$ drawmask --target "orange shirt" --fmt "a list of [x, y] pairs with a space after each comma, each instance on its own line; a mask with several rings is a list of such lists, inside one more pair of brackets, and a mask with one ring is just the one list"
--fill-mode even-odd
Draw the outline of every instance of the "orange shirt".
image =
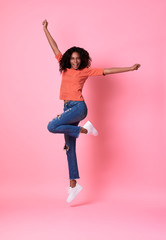
[[[86, 67], [86, 68], [79, 70], [80, 69], [67, 68], [67, 71], [62, 71], [62, 77], [60, 91], [60, 99], [63, 100], [64, 100], [83, 101], [84, 99], [82, 95], [82, 90], [85, 82], [89, 76], [99, 76], [103, 75], [104, 69], [105, 68], [91, 68]], [[62, 57], [62, 53], [60, 52], [55, 56], [59, 63]]]

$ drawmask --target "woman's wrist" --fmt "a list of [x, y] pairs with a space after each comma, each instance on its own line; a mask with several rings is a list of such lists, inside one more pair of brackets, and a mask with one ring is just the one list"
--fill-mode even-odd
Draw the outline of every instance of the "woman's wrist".
[[133, 71], [134, 70], [132, 65], [130, 68], [129, 66], [129, 71]]
[[48, 30], [47, 27], [43, 27], [43, 30], [46, 31]]

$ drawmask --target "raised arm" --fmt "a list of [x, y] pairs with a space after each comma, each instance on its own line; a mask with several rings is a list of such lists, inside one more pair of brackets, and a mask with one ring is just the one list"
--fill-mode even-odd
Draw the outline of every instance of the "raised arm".
[[142, 65], [138, 64], [136, 64], [130, 67], [118, 68], [108, 68], [104, 69], [103, 75], [104, 74], [105, 75], [109, 74], [118, 73], [130, 71], [136, 70]]
[[60, 51], [58, 48], [57, 44], [52, 37], [47, 28], [48, 23], [47, 20], [44, 20], [42, 24], [43, 24], [43, 29], [45, 33], [49, 43], [55, 55], [57, 55]]

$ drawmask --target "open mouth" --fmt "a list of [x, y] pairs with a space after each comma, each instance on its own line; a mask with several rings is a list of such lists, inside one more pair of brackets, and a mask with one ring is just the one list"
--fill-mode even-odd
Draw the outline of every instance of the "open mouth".
[[80, 65], [78, 64], [73, 64], [73, 67], [78, 67]]

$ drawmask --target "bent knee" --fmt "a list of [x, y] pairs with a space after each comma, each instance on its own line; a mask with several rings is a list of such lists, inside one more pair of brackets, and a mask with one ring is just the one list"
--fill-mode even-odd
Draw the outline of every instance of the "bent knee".
[[55, 132], [55, 127], [53, 123], [51, 122], [53, 121], [50, 121], [47, 126], [48, 131], [51, 132]]

